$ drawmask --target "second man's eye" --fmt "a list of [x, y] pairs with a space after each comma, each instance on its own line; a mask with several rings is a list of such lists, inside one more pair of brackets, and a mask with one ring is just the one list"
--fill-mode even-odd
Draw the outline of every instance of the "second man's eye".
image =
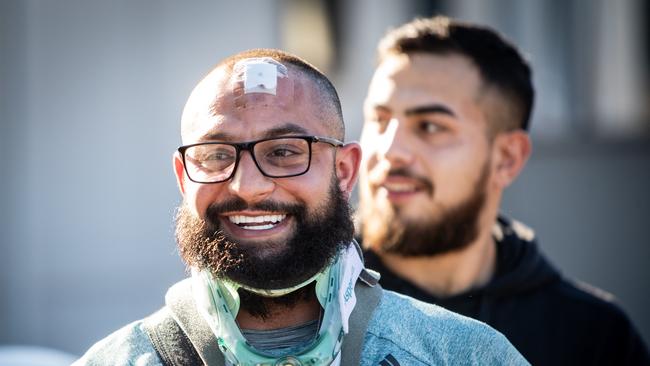
[[444, 131], [446, 129], [445, 128], [436, 123], [429, 121], [421, 121], [418, 126], [421, 131], [427, 134], [432, 134]]

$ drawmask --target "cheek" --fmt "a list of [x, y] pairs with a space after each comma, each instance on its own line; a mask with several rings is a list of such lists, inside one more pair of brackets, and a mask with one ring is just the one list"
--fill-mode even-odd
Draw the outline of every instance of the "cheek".
[[304, 203], [310, 208], [316, 207], [326, 200], [329, 189], [332, 173], [331, 169], [325, 169], [317, 164], [312, 166], [306, 174], [300, 176], [282, 179], [276, 179], [276, 188], [275, 193], [272, 199], [284, 202], [299, 202]]
[[373, 152], [372, 149], [364, 149], [362, 146], [362, 152], [363, 156], [359, 168], [359, 182], [362, 187], [369, 183], [369, 176], [373, 170], [373, 169], [377, 168], [379, 161], [379, 156]]
[[414, 148], [418, 153], [418, 159], [432, 177], [433, 182], [437, 184], [448, 181], [455, 182], [462, 185], [464, 181], [476, 175], [485, 160], [488, 153], [485, 143], [481, 140], [467, 137], [460, 136], [444, 143], [430, 144], [423, 144]]
[[432, 182], [434, 183], [434, 199], [439, 202], [455, 202], [467, 196], [474, 188], [477, 181], [483, 170], [484, 165], [488, 156], [486, 150], [471, 148], [469, 146], [461, 148], [451, 149], [438, 152], [433, 162], [429, 165]]
[[365, 124], [361, 134], [360, 140], [360, 144], [362, 151], [362, 159], [361, 164], [362, 166], [367, 165], [369, 161], [373, 159], [377, 160], [377, 153], [380, 146], [380, 134], [378, 134], [375, 128]]
[[219, 192], [224, 189], [222, 183], [212, 184], [201, 184], [193, 183], [185, 187], [186, 189], [184, 200], [187, 206], [199, 217], [203, 217], [206, 210], [209, 205], [218, 200]]
[[373, 173], [376, 175], [381, 173], [381, 169], [386, 169], [387, 167], [380, 166], [381, 157], [378, 151], [379, 147], [378, 141], [367, 137], [360, 142], [362, 153], [362, 157], [359, 168], [359, 189], [364, 189], [367, 184], [369, 184], [370, 177]]

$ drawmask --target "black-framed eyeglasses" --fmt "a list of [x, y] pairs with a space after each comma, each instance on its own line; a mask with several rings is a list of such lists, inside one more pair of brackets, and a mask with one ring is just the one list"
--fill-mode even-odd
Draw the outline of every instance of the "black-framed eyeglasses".
[[197, 183], [219, 183], [229, 180], [234, 174], [239, 163], [242, 151], [249, 151], [256, 166], [265, 177], [280, 178], [298, 176], [306, 173], [310, 167], [312, 152], [312, 143], [326, 143], [336, 147], [344, 146], [343, 142], [332, 138], [316, 136], [284, 136], [239, 143], [221, 142], [207, 142], [185, 145], [178, 148], [178, 152], [181, 154], [186, 173], [190, 180]]

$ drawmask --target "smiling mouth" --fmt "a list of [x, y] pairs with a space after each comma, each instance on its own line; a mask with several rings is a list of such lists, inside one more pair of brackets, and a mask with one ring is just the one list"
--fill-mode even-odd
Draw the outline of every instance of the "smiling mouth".
[[254, 216], [236, 215], [228, 216], [228, 220], [232, 223], [243, 229], [248, 230], [266, 230], [271, 229], [275, 227], [281, 223], [288, 216], [285, 214], [274, 214], [272, 215], [262, 215]]
[[394, 183], [385, 183], [384, 182], [383, 187], [390, 192], [397, 193], [411, 193], [415, 192], [419, 190], [417, 185], [406, 183], [396, 183], [392, 182]]

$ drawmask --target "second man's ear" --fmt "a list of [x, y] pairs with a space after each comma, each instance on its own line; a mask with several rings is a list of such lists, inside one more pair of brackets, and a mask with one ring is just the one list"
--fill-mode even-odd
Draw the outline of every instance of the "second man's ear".
[[528, 133], [522, 130], [517, 130], [500, 133], [495, 137], [492, 145], [493, 173], [495, 183], [503, 189], [512, 184], [521, 172], [525, 165], [532, 151], [532, 144]]

